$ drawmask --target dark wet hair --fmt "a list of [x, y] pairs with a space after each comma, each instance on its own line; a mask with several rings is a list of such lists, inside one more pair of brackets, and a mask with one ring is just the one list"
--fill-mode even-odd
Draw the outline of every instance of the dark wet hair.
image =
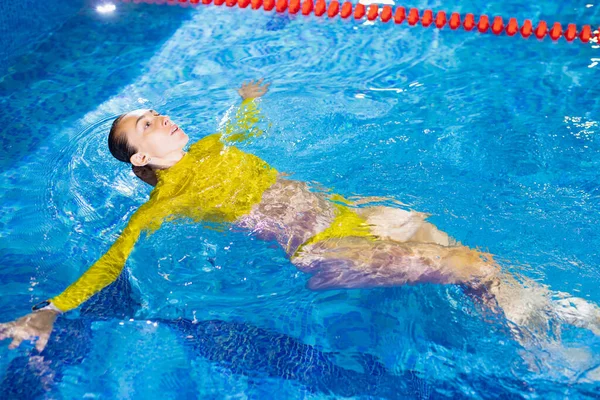
[[118, 131], [118, 126], [126, 114], [122, 114], [116, 118], [113, 122], [109, 133], [108, 140], [108, 144], [109, 150], [114, 157], [120, 161], [130, 163], [130, 158], [138, 151], [128, 143], [126, 135]]
[[[128, 143], [126, 135], [121, 132], [118, 132], [118, 126], [126, 114], [122, 114], [113, 121], [108, 138], [108, 144], [109, 150], [114, 157], [118, 160], [126, 163], [131, 164], [130, 158], [138, 151]], [[132, 165], [132, 171], [143, 181], [155, 187], [157, 183], [157, 178], [155, 172], [150, 165], [140, 167]]]

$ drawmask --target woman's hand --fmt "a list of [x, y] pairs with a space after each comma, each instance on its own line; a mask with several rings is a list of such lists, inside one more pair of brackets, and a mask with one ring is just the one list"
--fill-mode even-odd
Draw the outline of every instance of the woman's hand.
[[48, 342], [53, 326], [55, 320], [58, 313], [52, 310], [41, 310], [31, 313], [12, 322], [0, 324], [0, 340], [11, 338], [13, 339], [8, 349], [17, 348], [23, 340], [37, 341], [35, 346], [38, 351], [42, 352]]
[[243, 83], [241, 88], [237, 90], [243, 100], [257, 98], [263, 96], [268, 90], [270, 83], [265, 83], [267, 84], [262, 85], [263, 79], [261, 79], [255, 83], [253, 80], [248, 83]]

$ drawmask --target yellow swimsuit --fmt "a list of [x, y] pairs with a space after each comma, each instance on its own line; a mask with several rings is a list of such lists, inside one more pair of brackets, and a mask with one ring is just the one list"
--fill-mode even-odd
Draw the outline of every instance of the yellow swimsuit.
[[[255, 125], [258, 120], [258, 109], [253, 101], [244, 101], [237, 113], [233, 123], [228, 123], [224, 133], [207, 136], [192, 145], [182, 159], [169, 169], [157, 171], [158, 182], [148, 201], [133, 214], [124, 230], [108, 251], [75, 282], [59, 295], [51, 299], [51, 303], [63, 312], [76, 308], [90, 297], [117, 279], [142, 231], [153, 232], [159, 228], [163, 222], [187, 217], [195, 222], [232, 222], [249, 213], [254, 205], [260, 203], [263, 192], [276, 182], [277, 172], [264, 161], [229, 144], [261, 133]], [[362, 219], [348, 207], [338, 204], [336, 217], [330, 227], [307, 241], [304, 245], [333, 237], [355, 235], [366, 236], [370, 234]]]

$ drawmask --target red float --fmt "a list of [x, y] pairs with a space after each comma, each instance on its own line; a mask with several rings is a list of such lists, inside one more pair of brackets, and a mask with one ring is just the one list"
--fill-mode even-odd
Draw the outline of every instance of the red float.
[[[300, 0], [290, 0], [289, 5], [289, 12], [292, 14], [296, 14], [300, 9]], [[239, 0], [237, 1], [241, 1], [243, 0]]]
[[468, 14], [466, 14], [463, 26], [464, 26], [465, 30], [470, 31], [475, 27], [475, 24], [474, 15], [470, 13]]
[[396, 24], [400, 24], [405, 20], [406, 16], [405, 8], [403, 7], [398, 7], [396, 10], [394, 17], [394, 20]]
[[324, 0], [317, 0], [316, 4], [315, 5], [314, 12], [316, 16], [321, 16], [325, 13], [326, 9], [326, 4]]
[[407, 19], [409, 25], [414, 26], [419, 20], [419, 11], [415, 8], [411, 8], [409, 12], [409, 15]]
[[376, 19], [378, 15], [378, 5], [374, 4], [370, 4], [368, 12], [367, 17], [368, 20], [372, 21]]
[[385, 5], [383, 8], [381, 15], [381, 18], [382, 22], [386, 23], [387, 22], [392, 18], [392, 9], [389, 5]]
[[489, 19], [486, 15], [482, 15], [477, 26], [480, 33], [483, 33], [487, 31], [489, 27]]
[[510, 18], [508, 24], [506, 28], [506, 32], [508, 36], [514, 36], [518, 31], [518, 24], [516, 18]]
[[276, 5], [276, 11], [280, 13], [283, 13], [287, 8], [287, 0], [277, 0]]
[[497, 15], [494, 19], [491, 30], [494, 34], [498, 35], [504, 30], [504, 26], [502, 18], [498, 16]]
[[456, 13], [452, 13], [449, 21], [449, 25], [452, 30], [456, 30], [460, 25], [461, 21], [460, 20], [460, 16], [459, 14], [455, 12]]
[[589, 42], [589, 41], [591, 37], [591, 28], [589, 25], [585, 25], [582, 29], [580, 35], [580, 40], [585, 43]]
[[327, 11], [328, 17], [331, 18], [335, 17], [339, 12], [340, 7], [339, 6], [339, 2], [336, 0], [332, 0]]
[[540, 21], [534, 33], [537, 38], [539, 39], [543, 39], [547, 32], [548, 31], [546, 22], [544, 21]]
[[[307, 15], [311, 13], [313, 11], [314, 7], [313, 1], [311, 0], [305, 0], [302, 5], [302, 13], [303, 15]], [[255, 0], [251, 0], [253, 1]]]
[[436, 27], [439, 29], [441, 29], [446, 23], [446, 13], [443, 11], [439, 11], [437, 14], [435, 22]]
[[[461, 27], [470, 32], [476, 27], [480, 33], [485, 33], [490, 29], [496, 35], [506, 32], [507, 36], [515, 36], [519, 31], [522, 37], [527, 38], [533, 34], [539, 39], [543, 39], [548, 34], [554, 42], [564, 37], [567, 42], [571, 42], [578, 38], [584, 43], [590, 42], [594, 34], [590, 25], [582, 26], [579, 33], [576, 24], [568, 24], [564, 30], [560, 22], [555, 22], [550, 29], [545, 21], [540, 21], [535, 29], [531, 20], [525, 20], [520, 28], [516, 18], [510, 18], [505, 26], [502, 16], [495, 16], [491, 25], [488, 16], [482, 14], [476, 24], [474, 13], [467, 13], [462, 20], [459, 13], [451, 12], [449, 22], [445, 11], [437, 11], [434, 20], [433, 11], [428, 9], [421, 14], [417, 8], [410, 8], [407, 19], [406, 8], [399, 6], [394, 11], [390, 5], [380, 6], [376, 4], [370, 4], [367, 9], [364, 4], [354, 4], [349, 0], [345, 0], [342, 6], [338, 0], [331, 0], [328, 6], [324, 0], [303, 0], [166, 0], [170, 6], [179, 4], [185, 7], [189, 4], [195, 5], [199, 3], [206, 5], [212, 4], [219, 6], [224, 4], [229, 7], [247, 8], [249, 4], [254, 11], [262, 7], [265, 11], [271, 11], [274, 7], [278, 13], [288, 12], [296, 15], [300, 10], [304, 16], [313, 13], [318, 17], [327, 13], [328, 18], [332, 18], [339, 14], [342, 18], [346, 19], [353, 15], [355, 19], [359, 20], [366, 16], [370, 22], [380, 18], [382, 22], [387, 23], [393, 18], [396, 24], [402, 24], [406, 19], [411, 26], [415, 26], [420, 20], [422, 27], [428, 27], [433, 24], [441, 30], [447, 23], [451, 30], [456, 30]], [[593, 38], [594, 43], [600, 40], [600, 32]], [[155, 3], [151, 0], [143, 0], [147, 3]], [[128, 3], [131, 0], [120, 0]], [[142, 0], [133, 0], [138, 3]]]
[[569, 42], [573, 41], [577, 36], [576, 24], [569, 24], [567, 27], [567, 29], [564, 35], [565, 39]]
[[360, 19], [364, 16], [366, 12], [365, 7], [364, 5], [359, 3], [359, 4], [356, 5], [354, 16], [355, 19]]
[[425, 10], [421, 19], [421, 22], [422, 26], [427, 27], [428, 27], [432, 24], [433, 20], [433, 12], [430, 10]]
[[549, 32], [549, 36], [553, 39], [552, 40], [556, 41], [561, 37], [562, 33], [562, 27], [560, 23], [556, 22], [553, 26]]
[[529, 20], [525, 20], [523, 25], [521, 29], [521, 33], [524, 38], [527, 38], [531, 35], [533, 31], [532, 22]]
[[343, 5], [340, 14], [342, 18], [348, 18], [352, 13], [352, 3], [348, 1], [346, 1]]

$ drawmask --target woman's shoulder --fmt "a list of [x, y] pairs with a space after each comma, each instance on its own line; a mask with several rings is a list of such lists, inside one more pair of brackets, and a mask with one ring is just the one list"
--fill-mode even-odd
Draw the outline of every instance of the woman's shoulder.
[[221, 133], [214, 133], [216, 134], [211, 134], [204, 137], [198, 140], [190, 146], [188, 152], [193, 153], [205, 151], [216, 146], [222, 147], [223, 145], [221, 141], [222, 135]]

